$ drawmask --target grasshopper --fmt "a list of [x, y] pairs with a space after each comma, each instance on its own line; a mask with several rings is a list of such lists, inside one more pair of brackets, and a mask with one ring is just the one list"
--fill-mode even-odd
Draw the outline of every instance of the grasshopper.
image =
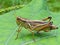
[[[34, 32], [35, 30], [38, 34], [40, 31], [48, 32], [54, 29], [54, 30], [59, 28], [52, 24], [54, 23], [51, 21], [52, 17], [51, 18], [50, 16], [46, 18], [41, 20], [30, 20], [25, 18], [19, 17], [17, 17], [16, 22], [18, 26], [18, 28], [17, 33], [18, 31], [16, 39], [18, 38], [19, 33], [22, 29], [22, 27], [23, 27], [31, 32], [32, 34], [33, 40], [34, 38]], [[48, 20], [48, 21], [47, 22], [47, 20]]]

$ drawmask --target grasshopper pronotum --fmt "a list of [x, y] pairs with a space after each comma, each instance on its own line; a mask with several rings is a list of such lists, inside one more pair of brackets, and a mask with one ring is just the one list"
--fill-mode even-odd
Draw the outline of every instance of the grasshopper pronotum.
[[[44, 19], [40, 20], [42, 21], [38, 20], [29, 20], [21, 17], [17, 17], [16, 21], [19, 28], [18, 27], [17, 33], [18, 31], [16, 39], [18, 38], [19, 32], [20, 32], [22, 27], [23, 27], [30, 31], [31, 33], [32, 31], [33, 38], [34, 40], [34, 31], [38, 32], [39, 34], [39, 31], [43, 31], [47, 32], [53, 30], [54, 29], [58, 29], [58, 26], [57, 28], [54, 24], [53, 26], [52, 20], [51, 22], [52, 17], [48, 17]], [[48, 21], [46, 21], [47, 19]], [[50, 20], [48, 20], [48, 19], [49, 19]]]

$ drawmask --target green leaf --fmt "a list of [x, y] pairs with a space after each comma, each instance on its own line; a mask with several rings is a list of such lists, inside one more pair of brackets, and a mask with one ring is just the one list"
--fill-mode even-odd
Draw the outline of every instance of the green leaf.
[[[44, 8], [43, 4], [44, 6], [43, 0], [32, 0], [32, 2], [31, 2], [23, 8], [18, 10], [15, 10], [5, 14], [1, 15], [0, 16], [0, 45], [60, 45], [59, 41], [60, 43], [60, 28], [56, 30], [54, 30], [50, 32], [41, 32], [40, 34], [36, 34], [36, 32], [34, 37], [36, 41], [37, 40], [36, 42], [33, 41], [31, 32], [30, 32], [26, 29], [23, 28], [19, 35], [19, 38], [16, 40], [15, 40], [17, 32], [15, 31], [19, 28], [18, 27], [16, 23], [16, 17], [14, 17], [14, 13], [16, 16], [21, 16], [21, 17], [33, 20], [38, 20], [36, 19], [40, 20], [45, 18], [49, 16], [52, 16], [52, 21], [53, 21], [55, 25], [59, 27], [60, 25], [60, 19], [59, 21], [60, 17], [60, 13], [56, 13], [55, 11], [55, 13], [50, 11], [46, 9], [44, 9]], [[56, 38], [55, 36], [56, 34]]]

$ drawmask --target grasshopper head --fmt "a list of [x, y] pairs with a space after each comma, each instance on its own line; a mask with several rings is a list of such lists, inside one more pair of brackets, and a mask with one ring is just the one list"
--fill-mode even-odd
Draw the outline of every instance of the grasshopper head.
[[17, 17], [17, 20], [20, 20], [20, 17]]
[[21, 21], [20, 17], [17, 17], [16, 22], [19, 26], [20, 25]]

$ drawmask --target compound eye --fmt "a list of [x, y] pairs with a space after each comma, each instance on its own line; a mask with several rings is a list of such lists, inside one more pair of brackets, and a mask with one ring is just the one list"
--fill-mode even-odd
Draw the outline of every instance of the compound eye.
[[18, 18], [17, 16], [17, 20], [20, 20], [19, 16]]
[[19, 20], [19, 18], [16, 19]]

